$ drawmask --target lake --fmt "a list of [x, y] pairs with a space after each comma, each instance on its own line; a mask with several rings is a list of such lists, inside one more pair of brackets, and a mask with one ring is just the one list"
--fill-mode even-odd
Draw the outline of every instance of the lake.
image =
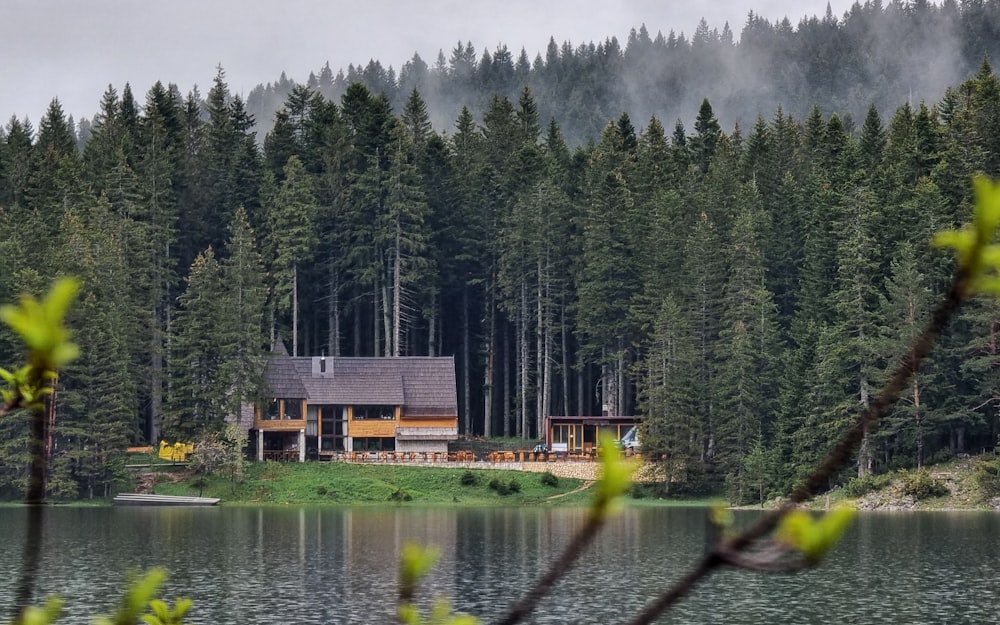
[[[456, 608], [492, 620], [531, 584], [583, 520], [584, 510], [569, 508], [478, 509], [234, 507], [210, 508], [53, 508], [48, 511], [40, 588], [45, 595], [58, 593], [68, 601], [63, 623], [89, 623], [88, 614], [111, 612], [128, 572], [163, 565], [171, 574], [162, 597], [190, 596], [196, 602], [190, 621], [197, 624], [300, 623], [393, 623], [397, 555], [408, 540], [439, 546], [443, 556], [424, 589], [453, 598]], [[841, 545], [819, 569], [787, 577], [726, 570], [713, 576], [662, 622], [692, 624], [840, 623], [957, 624], [1000, 623], [1000, 514], [987, 512], [861, 513]], [[595, 546], [533, 617], [532, 623], [612, 623], [624, 621], [683, 571], [702, 551], [705, 532], [703, 508], [630, 508], [611, 520]], [[0, 619], [9, 618], [24, 531], [25, 509], [0, 507], [0, 573], [7, 582], [0, 589]], [[739, 523], [752, 522], [756, 512], [739, 512]]]

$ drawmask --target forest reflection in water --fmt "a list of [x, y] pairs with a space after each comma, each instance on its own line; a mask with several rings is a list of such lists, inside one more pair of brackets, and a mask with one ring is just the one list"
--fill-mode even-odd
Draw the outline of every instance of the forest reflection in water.
[[[585, 510], [573, 508], [497, 508], [477, 509], [256, 507], [186, 508], [56, 508], [48, 510], [40, 587], [44, 594], [60, 594], [68, 602], [64, 622], [88, 622], [91, 614], [111, 611], [128, 572], [163, 565], [170, 573], [163, 597], [190, 596], [195, 602], [191, 623], [390, 623], [393, 619], [398, 554], [407, 541], [439, 547], [442, 558], [424, 586], [426, 604], [435, 595], [450, 596], [456, 609], [492, 620], [532, 584], [583, 521]], [[826, 563], [817, 569], [788, 577], [724, 570], [704, 583], [663, 622], [679, 623], [999, 623], [1000, 514], [985, 512], [903, 513], [863, 513]], [[612, 519], [595, 546], [530, 619], [535, 623], [622, 623], [689, 566], [704, 550], [705, 509], [644, 507], [628, 509]], [[0, 526], [8, 530], [0, 547], [0, 572], [9, 582], [0, 589], [0, 603], [9, 615], [26, 515], [22, 508], [0, 508]], [[739, 522], [750, 522], [756, 513], [740, 512]]]

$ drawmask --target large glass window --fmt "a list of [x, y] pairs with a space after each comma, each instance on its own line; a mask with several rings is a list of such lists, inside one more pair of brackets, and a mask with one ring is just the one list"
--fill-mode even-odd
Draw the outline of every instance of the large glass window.
[[276, 399], [271, 399], [265, 407], [263, 419], [267, 420], [276, 420], [280, 418], [280, 400]]
[[302, 419], [302, 402], [298, 399], [283, 399], [284, 409], [283, 417], [287, 420], [298, 420]]
[[353, 451], [395, 451], [395, 438], [391, 437], [355, 437], [353, 440]]
[[327, 405], [318, 406], [320, 414], [320, 430], [321, 434], [320, 447], [321, 454], [330, 454], [337, 452], [345, 451], [346, 422], [344, 421], [346, 414], [346, 410], [343, 406]]
[[354, 406], [353, 411], [353, 420], [393, 420], [395, 417], [395, 410], [393, 406]]

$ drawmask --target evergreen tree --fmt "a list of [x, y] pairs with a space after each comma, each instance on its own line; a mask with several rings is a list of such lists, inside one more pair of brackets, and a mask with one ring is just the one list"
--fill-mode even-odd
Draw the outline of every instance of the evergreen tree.
[[244, 209], [239, 206], [229, 227], [230, 235], [226, 247], [227, 257], [220, 263], [228, 315], [215, 337], [224, 347], [226, 354], [218, 374], [220, 391], [226, 399], [225, 417], [232, 418], [240, 415], [244, 405], [252, 404], [261, 397], [261, 376], [264, 366], [267, 342], [264, 332], [264, 309], [267, 293], [262, 259], [258, 251], [254, 233], [249, 223]]
[[[891, 264], [891, 273], [885, 280], [885, 294], [880, 297], [879, 316], [880, 320], [879, 355], [889, 370], [908, 355], [909, 347], [924, 327], [932, 304], [931, 290], [927, 286], [927, 280], [920, 270], [914, 245], [903, 245], [899, 257]], [[934, 430], [931, 421], [936, 409], [928, 401], [927, 386], [935, 387], [935, 363], [932, 358], [915, 374], [897, 406], [880, 428], [879, 437], [883, 439], [885, 457], [895, 460], [894, 456], [903, 456], [907, 464], [911, 457], [914, 465], [920, 469], [926, 461], [925, 448], [928, 434]]]
[[717, 352], [718, 362], [715, 392], [718, 406], [719, 464], [724, 473], [734, 501], [747, 501], [752, 492], [753, 479], [746, 471], [746, 461], [754, 449], [765, 444], [772, 434], [771, 420], [776, 410], [778, 358], [780, 343], [774, 303], [765, 283], [761, 233], [764, 215], [759, 205], [759, 198], [748, 189], [741, 196], [740, 208], [734, 222], [730, 239], [727, 278], [724, 286]]
[[639, 405], [645, 417], [641, 433], [644, 454], [656, 460], [663, 470], [663, 491], [669, 495], [677, 485], [686, 490], [697, 490], [704, 475], [703, 471], [701, 442], [703, 434], [695, 400], [692, 396], [697, 347], [679, 305], [667, 296], [663, 301], [652, 329], [639, 376]]
[[81, 277], [83, 289], [73, 315], [77, 329], [74, 337], [82, 353], [62, 374], [57, 385], [53, 435], [55, 441], [48, 484], [51, 495], [57, 498], [106, 497], [112, 492], [115, 482], [123, 477], [125, 447], [137, 437], [139, 426], [136, 417], [139, 411], [138, 379], [134, 374], [134, 338], [137, 334], [139, 321], [131, 290], [127, 243], [130, 238], [127, 230], [133, 227], [129, 220], [115, 214], [106, 199], [94, 203], [86, 212], [66, 214], [61, 225], [66, 243], [60, 255], [62, 265]]
[[226, 417], [230, 405], [220, 372], [227, 366], [228, 346], [223, 342], [225, 321], [230, 315], [222, 270], [211, 247], [197, 257], [188, 274], [186, 291], [181, 295], [168, 346], [170, 369], [168, 408], [164, 413], [163, 436], [168, 439], [189, 441], [195, 439], [204, 430], [220, 427]]
[[281, 319], [274, 319], [282, 329], [290, 326], [293, 344], [292, 355], [298, 355], [299, 328], [298, 275], [299, 267], [313, 256], [317, 242], [315, 221], [317, 216], [317, 208], [311, 180], [299, 158], [292, 156], [284, 168], [284, 178], [271, 197], [265, 197], [264, 208], [267, 221], [267, 247], [270, 258], [270, 273], [272, 281], [272, 306]]

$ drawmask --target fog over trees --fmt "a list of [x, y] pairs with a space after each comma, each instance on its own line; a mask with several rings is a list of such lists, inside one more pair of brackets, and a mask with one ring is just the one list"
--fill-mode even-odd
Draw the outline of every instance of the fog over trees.
[[[100, 494], [113, 483], [126, 444], [197, 436], [261, 394], [258, 371], [274, 339], [301, 356], [454, 355], [457, 364], [462, 433], [534, 437], [547, 414], [637, 414], [645, 419], [648, 450], [670, 454], [678, 490], [728, 489], [736, 498], [747, 498], [763, 478], [770, 492], [780, 492], [812, 465], [885, 376], [947, 280], [953, 261], [927, 246], [932, 233], [968, 219], [973, 173], [1000, 174], [1000, 84], [988, 58], [1000, 20], [1000, 2], [858, 4], [843, 20], [830, 15], [791, 26], [749, 18], [738, 41], [705, 25], [690, 38], [637, 31], [625, 44], [552, 45], [536, 58], [460, 45], [429, 67], [413, 59], [396, 75], [377, 62], [336, 75], [327, 68], [302, 85], [283, 80], [241, 97], [230, 91], [222, 67], [205, 96], [158, 82], [138, 97], [129, 85], [107, 87], [97, 116], [76, 126], [55, 100], [38, 123], [12, 118], [0, 133], [0, 302], [24, 291], [42, 292], [57, 274], [80, 275], [84, 290], [71, 319], [84, 356], [59, 377], [51, 486], [54, 497]], [[994, 447], [1000, 428], [1000, 350], [994, 341], [1000, 310], [992, 300], [968, 305], [885, 428], [869, 436], [852, 474], [863, 475]], [[16, 413], [0, 422], [0, 495], [16, 498], [25, 484], [28, 435]], [[12, 335], [0, 329], [0, 365], [19, 359]]]
[[850, 129], [861, 123], [871, 103], [881, 111], [891, 111], [904, 102], [936, 101], [944, 90], [974, 72], [983, 58], [1000, 59], [1000, 3], [988, 0], [858, 2], [841, 17], [832, 13], [802, 19], [796, 24], [786, 18], [774, 24], [751, 11], [744, 24], [710, 24], [702, 20], [693, 32], [652, 32], [638, 24], [623, 42], [614, 37], [595, 42], [550, 41], [545, 50], [512, 50], [502, 43], [494, 47], [479, 47], [469, 40], [444, 44], [435, 59], [414, 57], [394, 66], [382, 59], [340, 68], [325, 65], [299, 82], [284, 75], [252, 90], [246, 96], [248, 108], [265, 131], [295, 84], [304, 84], [336, 102], [351, 84], [359, 81], [375, 93], [384, 93], [395, 111], [400, 111], [414, 87], [424, 96], [433, 125], [440, 132], [451, 132], [463, 105], [474, 111], [485, 109], [494, 93], [515, 100], [525, 84], [537, 98], [540, 120], [555, 118], [571, 147], [593, 141], [608, 120], [625, 111], [642, 126], [653, 114], [671, 129], [678, 119], [689, 129], [702, 100], [707, 97], [724, 128], [750, 127], [759, 115], [768, 116], [778, 108], [802, 120], [814, 104], [839, 113]]

